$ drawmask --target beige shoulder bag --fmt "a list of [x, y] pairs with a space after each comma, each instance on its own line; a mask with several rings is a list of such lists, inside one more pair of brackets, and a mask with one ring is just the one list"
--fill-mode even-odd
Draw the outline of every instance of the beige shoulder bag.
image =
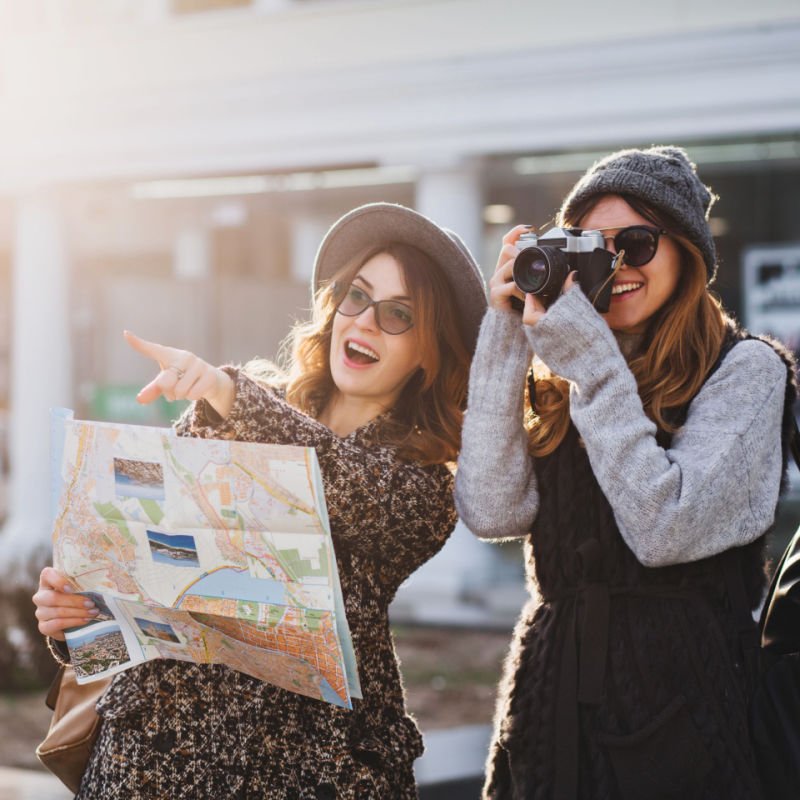
[[54, 711], [48, 734], [36, 749], [36, 755], [44, 766], [54, 774], [73, 792], [77, 792], [102, 722], [96, 711], [95, 706], [110, 683], [111, 678], [80, 685], [76, 681], [74, 669], [69, 666], [61, 666], [52, 684], [46, 703]]

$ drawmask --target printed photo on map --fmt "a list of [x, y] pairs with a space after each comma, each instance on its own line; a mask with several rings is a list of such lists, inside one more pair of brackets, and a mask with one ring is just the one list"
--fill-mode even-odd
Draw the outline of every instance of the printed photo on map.
[[130, 655], [122, 632], [118, 624], [93, 624], [87, 630], [85, 626], [77, 632], [65, 634], [71, 657], [71, 662], [78, 677], [83, 677], [105, 672], [120, 666], [130, 661]]
[[176, 567], [189, 567], [196, 568], [200, 566], [194, 537], [192, 535], [168, 534], [154, 531], [147, 529], [147, 536], [152, 558], [156, 563], [165, 564]]
[[114, 458], [115, 489], [117, 497], [131, 497], [162, 501], [165, 499], [163, 470], [162, 464], [143, 461], [118, 458]]
[[179, 643], [182, 642], [173, 629], [169, 624], [159, 622], [152, 620], [133, 617], [143, 635], [163, 641]]

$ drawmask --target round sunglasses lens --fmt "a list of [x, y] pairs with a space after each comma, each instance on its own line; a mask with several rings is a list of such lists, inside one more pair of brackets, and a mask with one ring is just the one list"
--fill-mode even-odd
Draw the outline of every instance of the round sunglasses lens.
[[655, 256], [657, 241], [654, 233], [646, 228], [629, 228], [619, 233], [615, 239], [615, 246], [618, 253], [621, 249], [625, 251], [625, 263], [633, 267], [643, 266]]
[[378, 313], [378, 324], [381, 329], [390, 334], [397, 334], [402, 333], [409, 329], [413, 324], [413, 320], [409, 308], [402, 304], [383, 301], [377, 304], [376, 310]]
[[370, 302], [369, 296], [357, 289], [351, 288], [346, 294], [338, 306], [338, 311], [347, 316], [357, 316], [366, 309]]

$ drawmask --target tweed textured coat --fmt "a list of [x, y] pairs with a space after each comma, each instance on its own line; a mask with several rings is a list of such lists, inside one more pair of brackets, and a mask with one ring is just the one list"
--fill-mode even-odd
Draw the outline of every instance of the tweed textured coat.
[[381, 417], [340, 439], [323, 425], [288, 405], [279, 393], [256, 383], [240, 372], [231, 369], [237, 387], [234, 407], [224, 422], [202, 401], [190, 409], [178, 425], [179, 434], [315, 447], [320, 462], [341, 583], [361, 681], [363, 700], [354, 699], [352, 711], [280, 689], [225, 667], [164, 660], [153, 661], [119, 674], [97, 707], [104, 723], [78, 794], [79, 800], [129, 800], [133, 798], [207, 799], [332, 800], [408, 800], [417, 797], [412, 765], [423, 749], [420, 732], [405, 711], [403, 690], [388, 621], [388, 607], [402, 581], [440, 549], [455, 525], [451, 472], [444, 465], [422, 466], [400, 460], [393, 448], [380, 444]]

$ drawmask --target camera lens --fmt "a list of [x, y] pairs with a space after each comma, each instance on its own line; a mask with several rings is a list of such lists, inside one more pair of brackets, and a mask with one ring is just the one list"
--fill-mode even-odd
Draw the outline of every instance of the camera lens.
[[533, 246], [522, 250], [515, 260], [513, 267], [513, 279], [519, 289], [528, 294], [543, 295], [557, 295], [569, 271], [566, 254], [559, 248]]

